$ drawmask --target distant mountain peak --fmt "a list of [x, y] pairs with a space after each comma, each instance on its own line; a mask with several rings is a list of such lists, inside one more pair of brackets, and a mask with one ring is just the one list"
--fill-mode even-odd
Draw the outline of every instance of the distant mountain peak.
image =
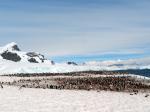
[[51, 61], [46, 59], [42, 54], [34, 52], [22, 52], [18, 46], [17, 43], [13, 42], [12, 42], [8, 44], [3, 47], [0, 47], [0, 60], [1, 58], [3, 59], [11, 61], [18, 62], [22, 61], [23, 62], [38, 63], [51, 63]]
[[20, 51], [19, 47], [18, 47], [17, 43], [13, 42], [12, 42], [8, 44], [3, 47], [3, 50], [7, 51], [6, 50], [16, 51]]

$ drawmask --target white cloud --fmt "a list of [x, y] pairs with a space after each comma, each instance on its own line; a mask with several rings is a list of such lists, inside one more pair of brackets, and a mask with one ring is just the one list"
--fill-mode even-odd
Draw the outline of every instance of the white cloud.
[[123, 69], [129, 69], [144, 68], [149, 68], [150, 66], [150, 57], [145, 57], [143, 58], [130, 59], [126, 60], [116, 60], [102, 61], [98, 61], [100, 62], [94, 61], [86, 62], [86, 65], [90, 65], [94, 66], [92, 65], [96, 66], [100, 66], [104, 68], [108, 68], [112, 69], [110, 68]]

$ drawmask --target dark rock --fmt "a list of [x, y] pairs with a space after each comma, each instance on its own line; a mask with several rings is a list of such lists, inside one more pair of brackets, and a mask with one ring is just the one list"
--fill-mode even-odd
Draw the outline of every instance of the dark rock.
[[35, 60], [37, 59], [32, 58], [31, 57], [28, 61], [32, 63], [37, 63], [39, 62]]
[[68, 65], [78, 65], [74, 62], [67, 62]]
[[19, 47], [17, 45], [13, 45], [15, 46], [12, 46], [13, 50], [20, 51]]
[[30, 57], [31, 57], [31, 59], [27, 61], [36, 63], [36, 59], [35, 61], [34, 57], [38, 57], [41, 61], [43, 63], [45, 59], [44, 57], [45, 56], [34, 52], [29, 52], [25, 54]]
[[17, 56], [17, 53], [14, 53], [6, 51], [0, 55], [4, 58], [2, 59], [5, 59], [17, 62], [21, 60], [21, 58], [18, 54]]
[[30, 57], [38, 57], [40, 55], [34, 52], [28, 52], [26, 55]]
[[53, 61], [50, 62], [52, 63], [50, 64], [55, 65], [55, 62]]

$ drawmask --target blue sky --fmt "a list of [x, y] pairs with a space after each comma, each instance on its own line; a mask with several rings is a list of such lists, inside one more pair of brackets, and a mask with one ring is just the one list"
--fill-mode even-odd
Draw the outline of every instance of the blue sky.
[[0, 45], [2, 46], [10, 42], [17, 42], [20, 46], [22, 50], [31, 51], [37, 51], [42, 53], [49, 57], [54, 56], [61, 56], [66, 55], [77, 56], [84, 55], [82, 56], [92, 55], [100, 57], [103, 55], [114, 58], [128, 58], [150, 56], [150, 6], [150, 0], [0, 0]]

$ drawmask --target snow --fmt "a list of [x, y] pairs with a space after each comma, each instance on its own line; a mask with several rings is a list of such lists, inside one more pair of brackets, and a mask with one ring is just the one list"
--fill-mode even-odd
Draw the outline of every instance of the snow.
[[21, 60], [22, 61], [16, 62], [10, 61], [2, 58], [2, 56], [0, 56], [0, 75], [8, 74], [21, 73], [45, 73], [49, 72], [54, 73], [59, 73], [70, 72], [77, 71], [94, 70], [98, 70], [101, 68], [97, 66], [96, 66], [90, 67], [92, 66], [86, 66], [80, 65], [82, 66], [76, 66], [64, 64], [57, 64], [53, 66], [50, 60], [44, 60], [44, 62], [42, 62], [43, 57], [39, 53], [35, 53], [39, 56], [33, 58], [40, 63], [32, 63], [28, 61], [31, 57], [28, 56], [26, 52], [19, 51], [14, 49], [14, 46], [16, 46], [18, 47], [16, 43], [14, 42], [8, 44], [3, 47], [0, 47], [0, 54], [5, 53], [3, 52], [8, 51], [12, 53], [15, 53], [20, 56]]
[[[12, 53], [16, 53], [21, 59], [20, 62], [22, 62], [31, 63], [27, 60], [31, 59], [30, 55], [29, 57], [27, 54], [27, 52], [20, 51], [20, 49], [18, 48], [19, 49], [19, 50], [14, 49], [14, 46], [17, 46], [18, 47], [18, 46], [17, 43], [13, 42], [11, 43], [10, 43], [4, 46], [5, 47], [0, 47], [0, 54], [1, 54], [7, 51]], [[33, 58], [36, 59], [37, 62], [39, 63], [43, 63], [43, 61], [41, 59], [45, 60], [46, 62], [47, 64], [49, 62], [51, 65], [51, 61], [46, 60], [43, 58], [45, 57], [42, 57], [40, 53], [36, 53], [37, 56], [33, 57], [32, 58]], [[0, 58], [1, 59], [3, 59], [1, 55]]]
[[91, 66], [78, 66], [63, 64], [57, 64], [53, 65], [50, 63], [36, 63], [20, 62], [14, 62], [2, 59], [0, 59], [0, 75], [8, 74], [21, 73], [62, 73], [69, 72], [78, 71], [93, 70], [98, 70], [101, 68], [97, 66], [93, 66], [91, 70]]
[[0, 48], [0, 54], [4, 53], [2, 52], [8, 51], [12, 53], [15, 53], [21, 57], [21, 61], [17, 62], [10, 61], [2, 58], [1, 54], [0, 57], [0, 75], [8, 74], [23, 73], [61, 73], [70, 72], [85, 71], [94, 70], [92, 71], [103, 70], [117, 70], [130, 69], [134, 69], [139, 68], [137, 69], [146, 68], [150, 68], [150, 60], [149, 62], [150, 58], [135, 60], [137, 59], [122, 61], [124, 60], [118, 60], [95, 62], [96, 61], [88, 62], [84, 63], [86, 64], [73, 65], [69, 65], [65, 63], [56, 63], [54, 66], [50, 60], [44, 60], [44, 62], [43, 63], [41, 59], [44, 59], [41, 54], [37, 53], [35, 53], [39, 56], [33, 58], [40, 63], [32, 63], [28, 61], [31, 57], [27, 55], [27, 52], [24, 52], [16, 50], [12, 47], [16, 46], [18, 47], [16, 43], [14, 42], [11, 43], [6, 45], [7, 46], [1, 47]]
[[13, 46], [17, 45], [17, 43], [13, 42], [12, 42], [8, 44], [3, 47], [0, 47], [0, 53], [1, 53], [8, 50], [9, 51], [14, 51]]
[[136, 95], [130, 95], [129, 93], [115, 92], [111, 92], [103, 91], [99, 92], [93, 91], [84, 91], [64, 90], [60, 90], [40, 89], [34, 89], [24, 88], [20, 90], [16, 87], [14, 87], [4, 86], [4, 88], [0, 90], [0, 111], [3, 112], [150, 112], [150, 105], [149, 107], [150, 101], [150, 97], [144, 97], [146, 93], [140, 93]]
[[21, 62], [23, 61], [19, 62], [15, 62], [3, 59], [0, 59], [0, 75], [10, 74], [21, 73], [63, 73], [70, 72], [85, 71], [94, 70], [92, 71], [105, 70], [119, 70], [128, 69], [126, 68], [120, 68], [112, 66], [112, 67], [103, 66], [93, 65], [70, 65], [61, 63], [57, 63], [54, 65], [52, 65], [50, 61], [47, 60], [45, 63], [37, 63]]

